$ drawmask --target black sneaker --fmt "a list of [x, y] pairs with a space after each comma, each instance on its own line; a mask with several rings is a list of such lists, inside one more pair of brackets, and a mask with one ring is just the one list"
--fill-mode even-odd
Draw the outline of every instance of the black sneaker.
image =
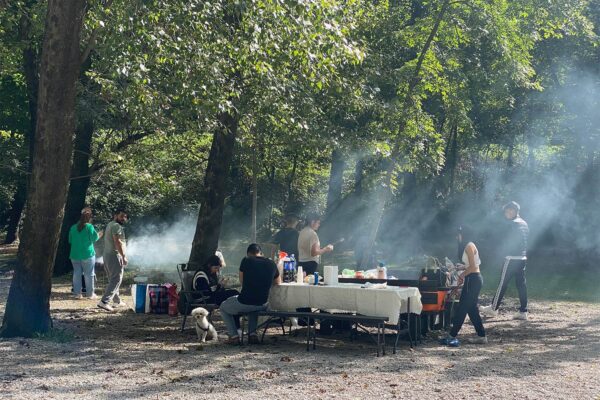
[[252, 334], [248, 336], [248, 343], [251, 344], [260, 344], [260, 339], [259, 341], [258, 335], [254, 334]]

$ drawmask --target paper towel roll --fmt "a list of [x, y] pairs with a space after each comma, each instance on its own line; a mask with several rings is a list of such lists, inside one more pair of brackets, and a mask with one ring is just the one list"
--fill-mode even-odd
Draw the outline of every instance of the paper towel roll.
[[336, 285], [338, 282], [338, 266], [324, 266], [324, 281], [325, 285]]

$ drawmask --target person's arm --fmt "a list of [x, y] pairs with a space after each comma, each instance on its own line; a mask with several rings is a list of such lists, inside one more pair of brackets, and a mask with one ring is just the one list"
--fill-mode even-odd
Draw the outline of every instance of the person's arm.
[[273, 285], [278, 285], [282, 283], [282, 275], [279, 270], [279, 269], [275, 263], [273, 263], [273, 265], [275, 268], [275, 272], [276, 274], [273, 281]]
[[247, 258], [245, 258], [241, 261], [239, 269], [239, 277], [240, 287], [243, 288], [243, 278], [246, 267]]
[[128, 264], [128, 261], [126, 257], [123, 244], [120, 238], [120, 235], [114, 234], [113, 235], [113, 242], [115, 246], [115, 248], [119, 254], [123, 259], [123, 264], [124, 266]]
[[95, 243], [100, 237], [100, 236], [93, 226], [90, 223], [89, 228], [91, 232], [91, 235], [92, 243]]
[[314, 242], [311, 248], [311, 256], [315, 257], [316, 256], [320, 256], [326, 253], [333, 251], [334, 247], [330, 244], [324, 247], [325, 248], [320, 248], [319, 243], [320, 242], [316, 242], [315, 244]]

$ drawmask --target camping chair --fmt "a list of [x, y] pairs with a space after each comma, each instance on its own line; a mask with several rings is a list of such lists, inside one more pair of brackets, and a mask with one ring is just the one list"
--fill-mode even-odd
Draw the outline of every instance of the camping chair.
[[181, 327], [181, 332], [184, 332], [187, 317], [194, 308], [201, 307], [205, 308], [209, 313], [208, 317], [211, 322], [212, 314], [213, 311], [219, 307], [215, 304], [210, 304], [206, 302], [210, 297], [206, 296], [206, 292], [193, 290], [193, 284], [192, 280], [197, 270], [189, 268], [193, 265], [191, 264], [183, 264], [178, 264], [177, 269], [181, 283], [181, 289], [179, 293], [179, 305], [180, 311], [183, 315], [183, 319]]

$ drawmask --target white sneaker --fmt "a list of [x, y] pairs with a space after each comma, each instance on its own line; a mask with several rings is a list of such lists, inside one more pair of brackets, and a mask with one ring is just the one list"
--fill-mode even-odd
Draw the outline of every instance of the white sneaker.
[[513, 315], [513, 319], [516, 320], [528, 320], [528, 312], [517, 312], [517, 313]]
[[89, 296], [84, 297], [87, 299], [92, 300], [99, 298], [98, 297], [94, 292], [92, 295], [88, 297]]
[[73, 295], [74, 299], [77, 299], [78, 300], [83, 298], [82, 294], [75, 294], [77, 295]]
[[109, 304], [102, 301], [101, 301], [97, 303], [97, 307], [98, 307], [105, 310], [110, 312], [114, 311], [114, 308]]
[[488, 344], [488, 341], [487, 336], [483, 336], [483, 337], [478, 336], [470, 341], [472, 342], [470, 343], [477, 344]]
[[495, 317], [498, 315], [498, 311], [493, 309], [491, 305], [489, 306], [481, 306], [479, 307], [479, 311], [483, 316], [490, 317]]

